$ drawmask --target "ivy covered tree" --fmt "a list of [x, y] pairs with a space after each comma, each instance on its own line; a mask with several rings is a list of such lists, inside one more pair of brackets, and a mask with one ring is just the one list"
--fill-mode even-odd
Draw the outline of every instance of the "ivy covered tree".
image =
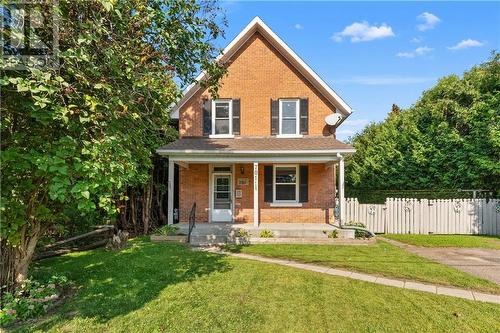
[[354, 137], [352, 141], [357, 151], [346, 163], [346, 178], [350, 187], [366, 189], [405, 189], [482, 189], [497, 192], [500, 188], [500, 53], [494, 53], [488, 61], [465, 72], [462, 78], [452, 75], [440, 79], [436, 86], [423, 93], [414, 106], [394, 113], [394, 108], [385, 121], [369, 125], [359, 134]]
[[217, 5], [213, 1], [175, 0], [60, 0], [59, 44], [60, 52], [60, 66], [56, 68], [30, 68], [22, 71], [2, 70], [0, 79], [1, 95], [1, 228], [2, 274], [0, 284], [4, 285], [13, 279], [19, 282], [26, 278], [28, 268], [38, 241], [46, 229], [71, 223], [68, 212], [86, 213], [99, 210], [111, 219], [117, 214], [117, 204], [127, 186], [137, 186], [147, 181], [150, 176], [152, 154], [159, 145], [177, 135], [169, 125], [169, 107], [179, 96], [178, 82], [181, 86], [191, 83], [200, 69], [208, 72], [208, 81], [204, 82], [215, 95], [218, 81], [226, 71], [213, 61], [220, 52], [212, 42], [224, 32], [219, 28], [226, 23]]

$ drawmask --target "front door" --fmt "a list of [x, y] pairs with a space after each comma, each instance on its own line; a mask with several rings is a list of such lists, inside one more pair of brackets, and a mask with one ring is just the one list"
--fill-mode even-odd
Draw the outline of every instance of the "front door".
[[213, 180], [212, 221], [215, 222], [232, 222], [232, 203], [231, 174], [213, 174]]

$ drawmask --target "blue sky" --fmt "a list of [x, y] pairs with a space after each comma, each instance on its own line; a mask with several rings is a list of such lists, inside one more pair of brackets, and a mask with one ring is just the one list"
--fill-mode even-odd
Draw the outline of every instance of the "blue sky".
[[256, 16], [260, 17], [354, 109], [354, 113], [337, 130], [338, 138], [345, 139], [361, 129], [369, 122], [383, 120], [394, 102], [402, 107], [409, 107], [416, 101], [423, 91], [433, 86], [440, 77], [451, 74], [461, 74], [472, 66], [488, 59], [492, 50], [500, 50], [500, 2], [266, 2], [224, 1], [220, 4], [225, 9], [228, 22], [225, 39], [218, 42], [220, 47], [224, 47]]

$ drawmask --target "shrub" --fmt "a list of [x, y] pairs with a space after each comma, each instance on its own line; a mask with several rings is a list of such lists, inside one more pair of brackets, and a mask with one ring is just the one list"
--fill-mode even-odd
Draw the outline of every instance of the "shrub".
[[274, 236], [273, 232], [269, 230], [262, 230], [259, 235], [260, 238], [273, 238]]
[[155, 233], [161, 235], [170, 235], [168, 236], [176, 235], [179, 229], [177, 226], [171, 225], [165, 225], [161, 227], [157, 229], [156, 229]]
[[250, 234], [248, 230], [242, 229], [237, 229], [236, 233], [236, 237], [243, 238], [250, 238], [251, 235]]
[[336, 230], [333, 230], [327, 233], [327, 237], [330, 238], [338, 238], [338, 230], [334, 229]]
[[60, 299], [62, 290], [69, 284], [66, 276], [54, 275], [45, 283], [36, 280], [28, 279], [19, 286], [12, 292], [5, 292], [1, 301], [0, 308], [0, 326], [6, 326], [18, 320], [24, 320], [44, 314], [48, 309], [56, 300]]
[[[347, 226], [353, 226], [362, 228], [366, 228], [366, 227], [363, 223], [359, 222], [351, 221], [344, 225]], [[366, 238], [367, 234], [365, 231], [356, 229], [355, 232], [355, 238]]]

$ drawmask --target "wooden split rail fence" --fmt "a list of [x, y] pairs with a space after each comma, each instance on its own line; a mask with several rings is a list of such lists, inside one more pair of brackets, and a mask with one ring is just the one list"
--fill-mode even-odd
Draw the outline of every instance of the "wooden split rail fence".
[[346, 198], [345, 209], [346, 222], [361, 222], [370, 230], [376, 233], [415, 234], [467, 234], [500, 235], [500, 199], [440, 199], [436, 200], [397, 198], [387, 198], [385, 204], [360, 204], [357, 198]]

